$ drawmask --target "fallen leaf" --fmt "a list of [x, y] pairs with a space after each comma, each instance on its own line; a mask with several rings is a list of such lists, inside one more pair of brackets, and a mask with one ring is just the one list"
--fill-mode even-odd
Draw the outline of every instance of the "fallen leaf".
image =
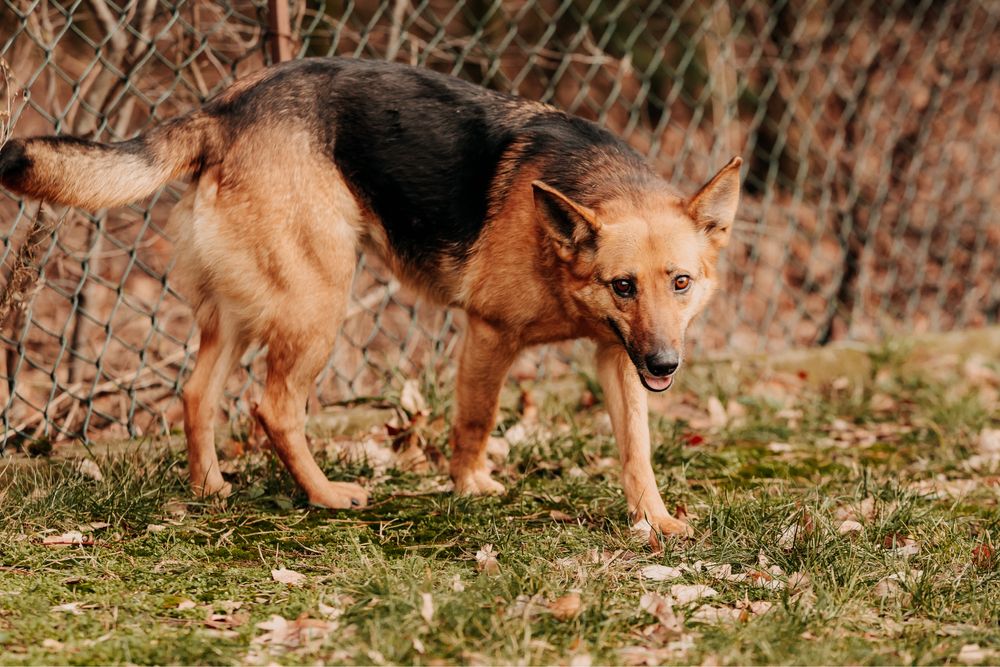
[[282, 583], [296, 586], [300, 585], [306, 581], [306, 575], [293, 570], [283, 568], [279, 569], [271, 569], [271, 575], [273, 580]]
[[464, 583], [463, 583], [459, 574], [455, 574], [452, 580], [452, 588], [454, 592], [463, 592], [465, 589]]
[[843, 520], [837, 528], [838, 533], [842, 535], [850, 534], [863, 531], [863, 525], [857, 521], [851, 520]]
[[301, 646], [313, 640], [321, 639], [338, 628], [338, 623], [305, 617], [290, 621], [278, 615], [273, 615], [266, 621], [256, 624], [256, 629], [265, 631], [253, 639], [251, 643], [259, 645], [268, 645], [276, 649], [295, 648]]
[[794, 545], [796, 539], [802, 531], [802, 528], [797, 524], [793, 524], [785, 529], [779, 537], [777, 543], [779, 547], [786, 549], [791, 549]]
[[660, 565], [650, 565], [642, 568], [640, 572], [642, 578], [654, 581], [661, 581], [679, 578], [682, 574], [682, 570], [675, 567]]
[[576, 592], [571, 592], [548, 603], [548, 608], [551, 614], [556, 618], [560, 620], [569, 620], [578, 616], [582, 608], [582, 603], [580, 594]]
[[707, 402], [707, 408], [709, 415], [709, 423], [714, 428], [721, 428], [725, 427], [729, 420], [726, 410], [720, 400], [715, 396], [710, 396]]
[[158, 533], [166, 530], [166, 526], [161, 524], [149, 524], [146, 529], [148, 533]]
[[984, 650], [977, 644], [964, 644], [961, 648], [956, 658], [957, 661], [966, 665], [977, 665], [983, 663], [992, 656], [993, 652]]
[[189, 599], [184, 599], [179, 602], [176, 607], [179, 610], [183, 610], [192, 609], [197, 606], [195, 602]]
[[746, 620], [744, 616], [750, 614], [744, 610], [731, 607], [702, 605], [693, 612], [690, 617], [690, 621], [709, 624], [715, 624], [723, 622], [737, 622]]
[[996, 560], [995, 553], [992, 547], [986, 544], [978, 544], [972, 551], [972, 563], [978, 568], [986, 570], [993, 569], [996, 564]]
[[671, 595], [678, 604], [685, 604], [702, 598], [715, 596], [719, 593], [714, 589], [706, 585], [698, 584], [676, 584], [671, 587], [670, 591]]
[[795, 572], [788, 576], [787, 585], [788, 590], [793, 593], [806, 591], [811, 585], [811, 580], [807, 573], [801, 572]]
[[640, 609], [650, 614], [656, 618], [661, 626], [668, 631], [680, 634], [683, 628], [682, 620], [678, 617], [673, 608], [673, 600], [669, 597], [664, 596], [654, 592], [650, 592], [642, 595], [640, 599]]
[[648, 542], [650, 538], [650, 534], [652, 531], [652, 526], [646, 519], [642, 519], [631, 526], [630, 531], [633, 536], [644, 542]]
[[500, 574], [500, 569], [498, 561], [496, 557], [497, 553], [493, 549], [493, 544], [486, 544], [478, 551], [475, 556], [477, 570], [490, 576], [494, 576]]
[[333, 620], [337, 619], [343, 614], [343, 610], [341, 608], [329, 605], [319, 601], [317, 608], [320, 613], [327, 618]]
[[422, 593], [421, 596], [422, 600], [421, 609], [421, 615], [425, 622], [429, 624], [433, 619], [435, 610], [431, 593]]
[[874, 590], [875, 594], [883, 598], [902, 596], [904, 593], [904, 584], [919, 578], [922, 574], [922, 570], [911, 570], [909, 571], [901, 571], [888, 575], [876, 583]]
[[422, 641], [417, 637], [412, 638], [412, 644], [415, 651], [420, 654], [425, 654], [425, 647]]
[[1000, 429], [985, 428], [980, 432], [978, 440], [978, 448], [981, 453], [988, 454], [996, 454], [1000, 455]]
[[99, 482], [104, 480], [100, 467], [90, 458], [79, 460], [75, 468], [78, 473], [84, 476]]
[[900, 557], [908, 557], [917, 554], [920, 550], [920, 546], [918, 542], [910, 537], [897, 533], [892, 533], [883, 538], [883, 547], [888, 550], [894, 555]]
[[561, 522], [575, 522], [575, 518], [566, 513], [559, 510], [551, 510], [549, 513], [550, 518], [554, 521]]

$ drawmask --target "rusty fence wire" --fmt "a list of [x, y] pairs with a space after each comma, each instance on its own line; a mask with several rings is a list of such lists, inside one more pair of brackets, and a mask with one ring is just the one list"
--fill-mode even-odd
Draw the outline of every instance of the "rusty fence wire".
[[[275, 38], [295, 57], [341, 54], [409, 62], [549, 103], [604, 124], [645, 154], [670, 181], [690, 191], [735, 153], [746, 158], [745, 194], [733, 244], [725, 253], [724, 288], [690, 335], [700, 351], [769, 351], [846, 339], [869, 341], [891, 334], [975, 327], [997, 322], [1000, 311], [1000, 112], [1000, 4], [992, 0], [692, 0], [635, 2], [627, 0], [373, 0], [289, 3], [287, 34], [273, 35], [266, 0], [191, 1], [141, 0], [0, 0], [0, 54], [13, 76], [10, 107], [15, 136], [61, 132], [107, 141], [122, 140], [208, 99], [236, 78], [269, 64]], [[197, 353], [191, 314], [171, 285], [171, 240], [161, 227], [184, 185], [164, 187], [148, 202], [94, 215], [75, 210], [48, 212], [44, 226], [34, 226], [37, 206], [0, 191], [1, 281], [15, 307], [1, 325], [0, 398], [4, 444], [34, 438], [110, 437], [162, 433], [180, 424], [178, 391]], [[360, 257], [349, 318], [312, 399], [317, 404], [380, 394], [402, 377], [449, 362], [461, 315], [423, 304], [379, 267]], [[228, 415], [239, 420], [262, 370], [257, 353], [228, 387]], [[550, 352], [530, 355], [514, 369], [519, 376], [566, 371], [567, 355]], [[33, 276], [19, 290], [16, 276], [28, 268]]]

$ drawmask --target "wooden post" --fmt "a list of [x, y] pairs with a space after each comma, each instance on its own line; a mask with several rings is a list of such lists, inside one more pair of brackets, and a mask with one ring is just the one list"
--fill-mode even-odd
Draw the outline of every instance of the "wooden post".
[[292, 45], [289, 12], [289, 0], [268, 0], [268, 26], [269, 32], [268, 39], [272, 62], [277, 63], [290, 60], [292, 56]]

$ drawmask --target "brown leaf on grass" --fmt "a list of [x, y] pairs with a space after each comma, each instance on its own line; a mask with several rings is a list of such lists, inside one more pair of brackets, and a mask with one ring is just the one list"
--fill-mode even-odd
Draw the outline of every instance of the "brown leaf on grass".
[[621, 648], [616, 651], [622, 664], [633, 666], [656, 666], [675, 660], [694, 647], [694, 637], [690, 635], [682, 635], [678, 639], [668, 642], [663, 648], [652, 648], [644, 646], [634, 646]]
[[80, 474], [84, 476], [99, 482], [104, 480], [102, 471], [96, 462], [89, 458], [86, 458], [79, 461], [75, 467], [76, 471]]
[[549, 513], [550, 518], [554, 521], [559, 522], [574, 522], [577, 520], [572, 516], [559, 510], [551, 510]]
[[306, 575], [293, 570], [283, 568], [271, 570], [271, 575], [274, 581], [290, 585], [297, 586], [303, 584], [306, 580]]
[[988, 661], [992, 660], [996, 654], [995, 651], [982, 648], [979, 644], [966, 644], [961, 647], [956, 657], [957, 661], [965, 665], [977, 665], [984, 664]]
[[[878, 509], [875, 497], [869, 496], [860, 501], [857, 505], [845, 505], [838, 507], [835, 513], [835, 517], [839, 520], [843, 521], [852, 520], [862, 523], [874, 521], [878, 513]], [[891, 514], [895, 505], [891, 504], [882, 511], [886, 514]]]
[[653, 581], [661, 581], [675, 579], [681, 577], [684, 572], [679, 568], [655, 564], [644, 567], [640, 570], [641, 578]]
[[338, 628], [338, 623], [301, 616], [292, 622], [278, 615], [272, 615], [269, 620], [259, 623], [255, 627], [263, 632], [252, 640], [252, 644], [265, 645], [279, 649], [297, 648], [313, 642], [319, 641]]
[[863, 531], [863, 525], [857, 521], [851, 520], [843, 520], [838, 526], [837, 530], [839, 535], [849, 535]]
[[87, 546], [93, 546], [95, 542], [92, 536], [85, 536], [79, 531], [69, 531], [60, 535], [50, 535], [43, 538], [42, 544], [46, 546], [53, 546], [57, 547], [74, 545]]
[[241, 611], [236, 613], [210, 613], [205, 619], [203, 623], [205, 627], [215, 630], [224, 631], [228, 631], [243, 625], [250, 619], [249, 611]]
[[874, 588], [875, 594], [882, 598], [898, 598], [904, 604], [908, 604], [909, 598], [909, 594], [906, 593], [904, 585], [907, 586], [922, 576], [922, 570], [909, 570], [896, 572], [886, 576], [877, 582]]
[[582, 609], [582, 603], [580, 594], [576, 592], [571, 592], [556, 599], [549, 602], [547, 606], [550, 613], [559, 620], [569, 620], [578, 616]]
[[941, 498], [946, 497], [961, 498], [977, 491], [981, 488], [981, 481], [974, 479], [948, 479], [943, 475], [939, 475], [931, 479], [925, 479], [910, 485], [909, 490], [931, 498]]
[[500, 569], [497, 557], [498, 554], [495, 552], [492, 544], [486, 544], [475, 554], [476, 566], [477, 570], [490, 576], [494, 576], [500, 574]]
[[968, 466], [975, 469], [984, 468], [994, 468], [1000, 465], [1000, 429], [990, 428], [985, 428], [981, 430], [976, 441], [976, 447], [977, 453], [970, 457], [966, 462]]
[[671, 633], [681, 634], [683, 627], [683, 621], [675, 612], [673, 606], [673, 598], [653, 592], [649, 592], [642, 595], [640, 599], [640, 610], [644, 611], [654, 616], [662, 627]]
[[987, 544], [978, 544], [972, 551], [972, 563], [978, 568], [986, 570], [991, 570], [995, 568], [997, 564], [996, 555], [993, 548]]
[[919, 553], [920, 549], [919, 543], [914, 539], [901, 533], [889, 533], [883, 539], [882, 544], [883, 548], [891, 551], [894, 555], [902, 557], [908, 557]]
[[671, 586], [670, 591], [672, 597], [677, 604], [685, 604], [703, 598], [716, 596], [718, 592], [709, 586], [700, 584], [676, 584]]
[[710, 396], [707, 402], [707, 409], [709, 417], [709, 423], [712, 428], [717, 429], [721, 429], [727, 425], [729, 418], [725, 408], [716, 396]]
[[702, 605], [693, 612], [690, 617], [690, 621], [698, 623], [713, 624], [728, 622], [745, 622], [749, 617], [749, 612], [745, 610], [726, 606], [718, 606]]

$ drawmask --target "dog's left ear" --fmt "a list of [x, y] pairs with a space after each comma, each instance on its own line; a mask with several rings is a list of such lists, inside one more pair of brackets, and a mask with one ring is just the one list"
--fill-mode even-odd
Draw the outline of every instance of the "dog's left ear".
[[728, 244], [738, 205], [740, 192], [740, 167], [743, 161], [737, 156], [718, 172], [690, 201], [687, 206], [687, 211], [697, 225], [709, 238], [716, 247], [721, 248]]
[[532, 184], [535, 209], [548, 235], [552, 239], [558, 256], [563, 260], [569, 262], [576, 258], [581, 251], [594, 250], [600, 225], [593, 210], [573, 201], [559, 190], [537, 179]]

